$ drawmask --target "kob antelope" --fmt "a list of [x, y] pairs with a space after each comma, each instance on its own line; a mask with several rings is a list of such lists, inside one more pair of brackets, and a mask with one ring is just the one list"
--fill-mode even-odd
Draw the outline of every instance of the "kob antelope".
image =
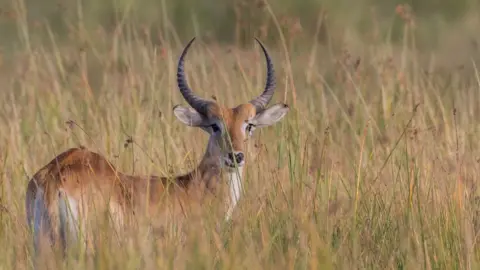
[[[230, 200], [225, 218], [229, 220], [241, 193], [242, 169], [245, 163], [244, 143], [251, 136], [254, 129], [271, 125], [282, 119], [290, 109], [286, 104], [280, 103], [267, 108], [275, 89], [275, 76], [272, 62], [267, 51], [261, 42], [257, 40], [266, 58], [267, 74], [265, 88], [262, 94], [249, 102], [232, 108], [222, 106], [213, 101], [204, 99], [196, 95], [190, 88], [185, 78], [184, 67], [185, 57], [195, 38], [193, 38], [184, 49], [178, 61], [177, 78], [178, 87], [183, 97], [190, 107], [177, 105], [173, 108], [175, 117], [186, 125], [200, 128], [210, 134], [204, 155], [196, 168], [191, 172], [171, 178], [152, 176], [135, 176], [125, 174], [119, 171], [105, 158], [99, 154], [82, 148], [72, 148], [60, 154], [37, 172], [29, 182], [26, 193], [26, 211], [27, 221], [34, 234], [35, 249], [38, 249], [39, 239], [46, 239], [51, 245], [58, 239], [63, 245], [78, 240], [77, 235], [85, 235], [85, 221], [90, 219], [94, 203], [96, 212], [102, 208], [112, 214], [116, 225], [123, 225], [128, 217], [132, 217], [135, 212], [149, 209], [149, 215], [157, 215], [165, 211], [181, 211], [181, 204], [201, 204], [200, 196], [215, 190], [214, 186], [224, 178], [228, 180]], [[167, 199], [161, 201], [165, 194]]]

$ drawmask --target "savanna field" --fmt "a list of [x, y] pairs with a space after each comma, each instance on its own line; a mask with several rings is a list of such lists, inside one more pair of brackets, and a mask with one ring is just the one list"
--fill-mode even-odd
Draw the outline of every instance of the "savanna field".
[[174, 117], [172, 107], [178, 104], [187, 105], [176, 85], [176, 65], [182, 49], [193, 36], [198, 36], [186, 59], [186, 71], [190, 86], [199, 95], [233, 107], [261, 93], [265, 83], [265, 60], [254, 38], [258, 37], [267, 46], [276, 71], [277, 89], [271, 104], [282, 102], [289, 104], [291, 110], [282, 121], [271, 127], [256, 130], [249, 146], [244, 183], [244, 193], [230, 223], [223, 222], [223, 212], [215, 207], [182, 223], [171, 220], [162, 237], [156, 237], [147, 227], [122, 235], [109, 230], [100, 233], [102, 240], [94, 255], [48, 259], [48, 269], [476, 269], [480, 266], [480, 250], [477, 239], [480, 229], [480, 191], [477, 184], [480, 173], [480, 59], [479, 42], [480, 6], [474, 1], [432, 0], [418, 1], [279, 1], [232, 0], [223, 2], [183, 0], [143, 1], [48, 0], [44, 1], [0, 0], [0, 269], [29, 269], [33, 267], [32, 238], [26, 222], [25, 193], [28, 181], [36, 171], [68, 148], [82, 146], [102, 154], [123, 172], [138, 175], [167, 175], [185, 173], [196, 165], [205, 150], [208, 135], [199, 129], [185, 126]]

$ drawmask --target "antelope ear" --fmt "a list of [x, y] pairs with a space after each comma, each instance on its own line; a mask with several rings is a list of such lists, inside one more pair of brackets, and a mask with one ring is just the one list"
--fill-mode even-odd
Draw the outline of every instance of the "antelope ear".
[[208, 126], [209, 122], [207, 118], [193, 109], [194, 108], [178, 105], [176, 105], [173, 109], [174, 114], [177, 118], [179, 120], [183, 123], [189, 126], [197, 127], [201, 127]]
[[278, 103], [256, 114], [256, 116], [250, 122], [258, 127], [263, 127], [272, 125], [276, 123], [282, 119], [287, 113], [289, 110], [289, 106], [283, 103]]

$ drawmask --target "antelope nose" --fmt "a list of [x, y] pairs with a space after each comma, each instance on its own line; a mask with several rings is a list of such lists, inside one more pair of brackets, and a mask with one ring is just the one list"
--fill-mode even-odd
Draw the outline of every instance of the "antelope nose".
[[235, 154], [236, 163], [240, 164], [241, 163], [244, 161], [244, 154], [241, 152]]
[[229, 153], [228, 156], [231, 161], [237, 163], [237, 164], [241, 164], [244, 160], [244, 156], [243, 152], [238, 152], [234, 153]]

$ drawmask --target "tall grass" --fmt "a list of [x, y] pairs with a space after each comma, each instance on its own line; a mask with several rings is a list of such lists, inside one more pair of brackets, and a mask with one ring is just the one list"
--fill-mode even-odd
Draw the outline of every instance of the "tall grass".
[[[49, 258], [48, 265], [54, 268], [83, 269], [87, 267], [106, 269], [308, 269], [476, 269], [480, 254], [477, 245], [479, 199], [476, 180], [479, 173], [479, 102], [478, 51], [475, 47], [478, 13], [471, 11], [440, 32], [437, 45], [420, 49], [422, 21], [406, 8], [391, 12], [391, 19], [400, 22], [400, 43], [393, 43], [388, 31], [376, 36], [375, 27], [389, 29], [371, 16], [370, 38], [361, 37], [355, 26], [329, 26], [316, 19], [313, 34], [297, 29], [284, 28], [273, 4], [265, 6], [278, 42], [267, 43], [277, 71], [277, 91], [274, 102], [286, 101], [293, 108], [282, 123], [256, 132], [251, 153], [255, 160], [247, 165], [245, 191], [231, 224], [222, 224], [223, 216], [215, 211], [178, 223], [172, 220], [162, 239], [153, 238], [147, 229], [124, 235], [106, 237], [91, 260]], [[16, 44], [2, 55], [0, 82], [0, 173], [0, 269], [24, 269], [32, 267], [32, 239], [25, 222], [24, 199], [27, 181], [38, 169], [66, 148], [83, 145], [104, 155], [125, 173], [165, 175], [187, 171], [198, 160], [204, 149], [207, 137], [202, 131], [181, 125], [172, 115], [172, 106], [183, 102], [175, 81], [176, 61], [186, 40], [172, 21], [159, 22], [159, 44], [135, 21], [115, 20], [113, 31], [103, 28], [91, 29], [79, 2], [69, 8], [76, 11], [77, 21], [66, 28], [67, 38], [62, 37], [47, 23], [34, 24], [28, 18], [29, 10], [23, 1], [13, 1]], [[223, 104], [234, 106], [259, 94], [264, 84], [265, 64], [259, 48], [253, 45], [253, 32], [244, 47], [223, 44], [214, 38], [208, 38], [198, 29], [201, 38], [189, 53], [186, 67], [190, 84], [203, 97], [213, 96]], [[314, 38], [327, 26], [328, 42], [318, 43]], [[188, 16], [194, 29], [199, 26], [198, 17]], [[429, 24], [446, 26], [445, 20]], [[176, 234], [180, 230], [186, 232], [185, 238]], [[167, 13], [159, 3], [158, 10]]]

